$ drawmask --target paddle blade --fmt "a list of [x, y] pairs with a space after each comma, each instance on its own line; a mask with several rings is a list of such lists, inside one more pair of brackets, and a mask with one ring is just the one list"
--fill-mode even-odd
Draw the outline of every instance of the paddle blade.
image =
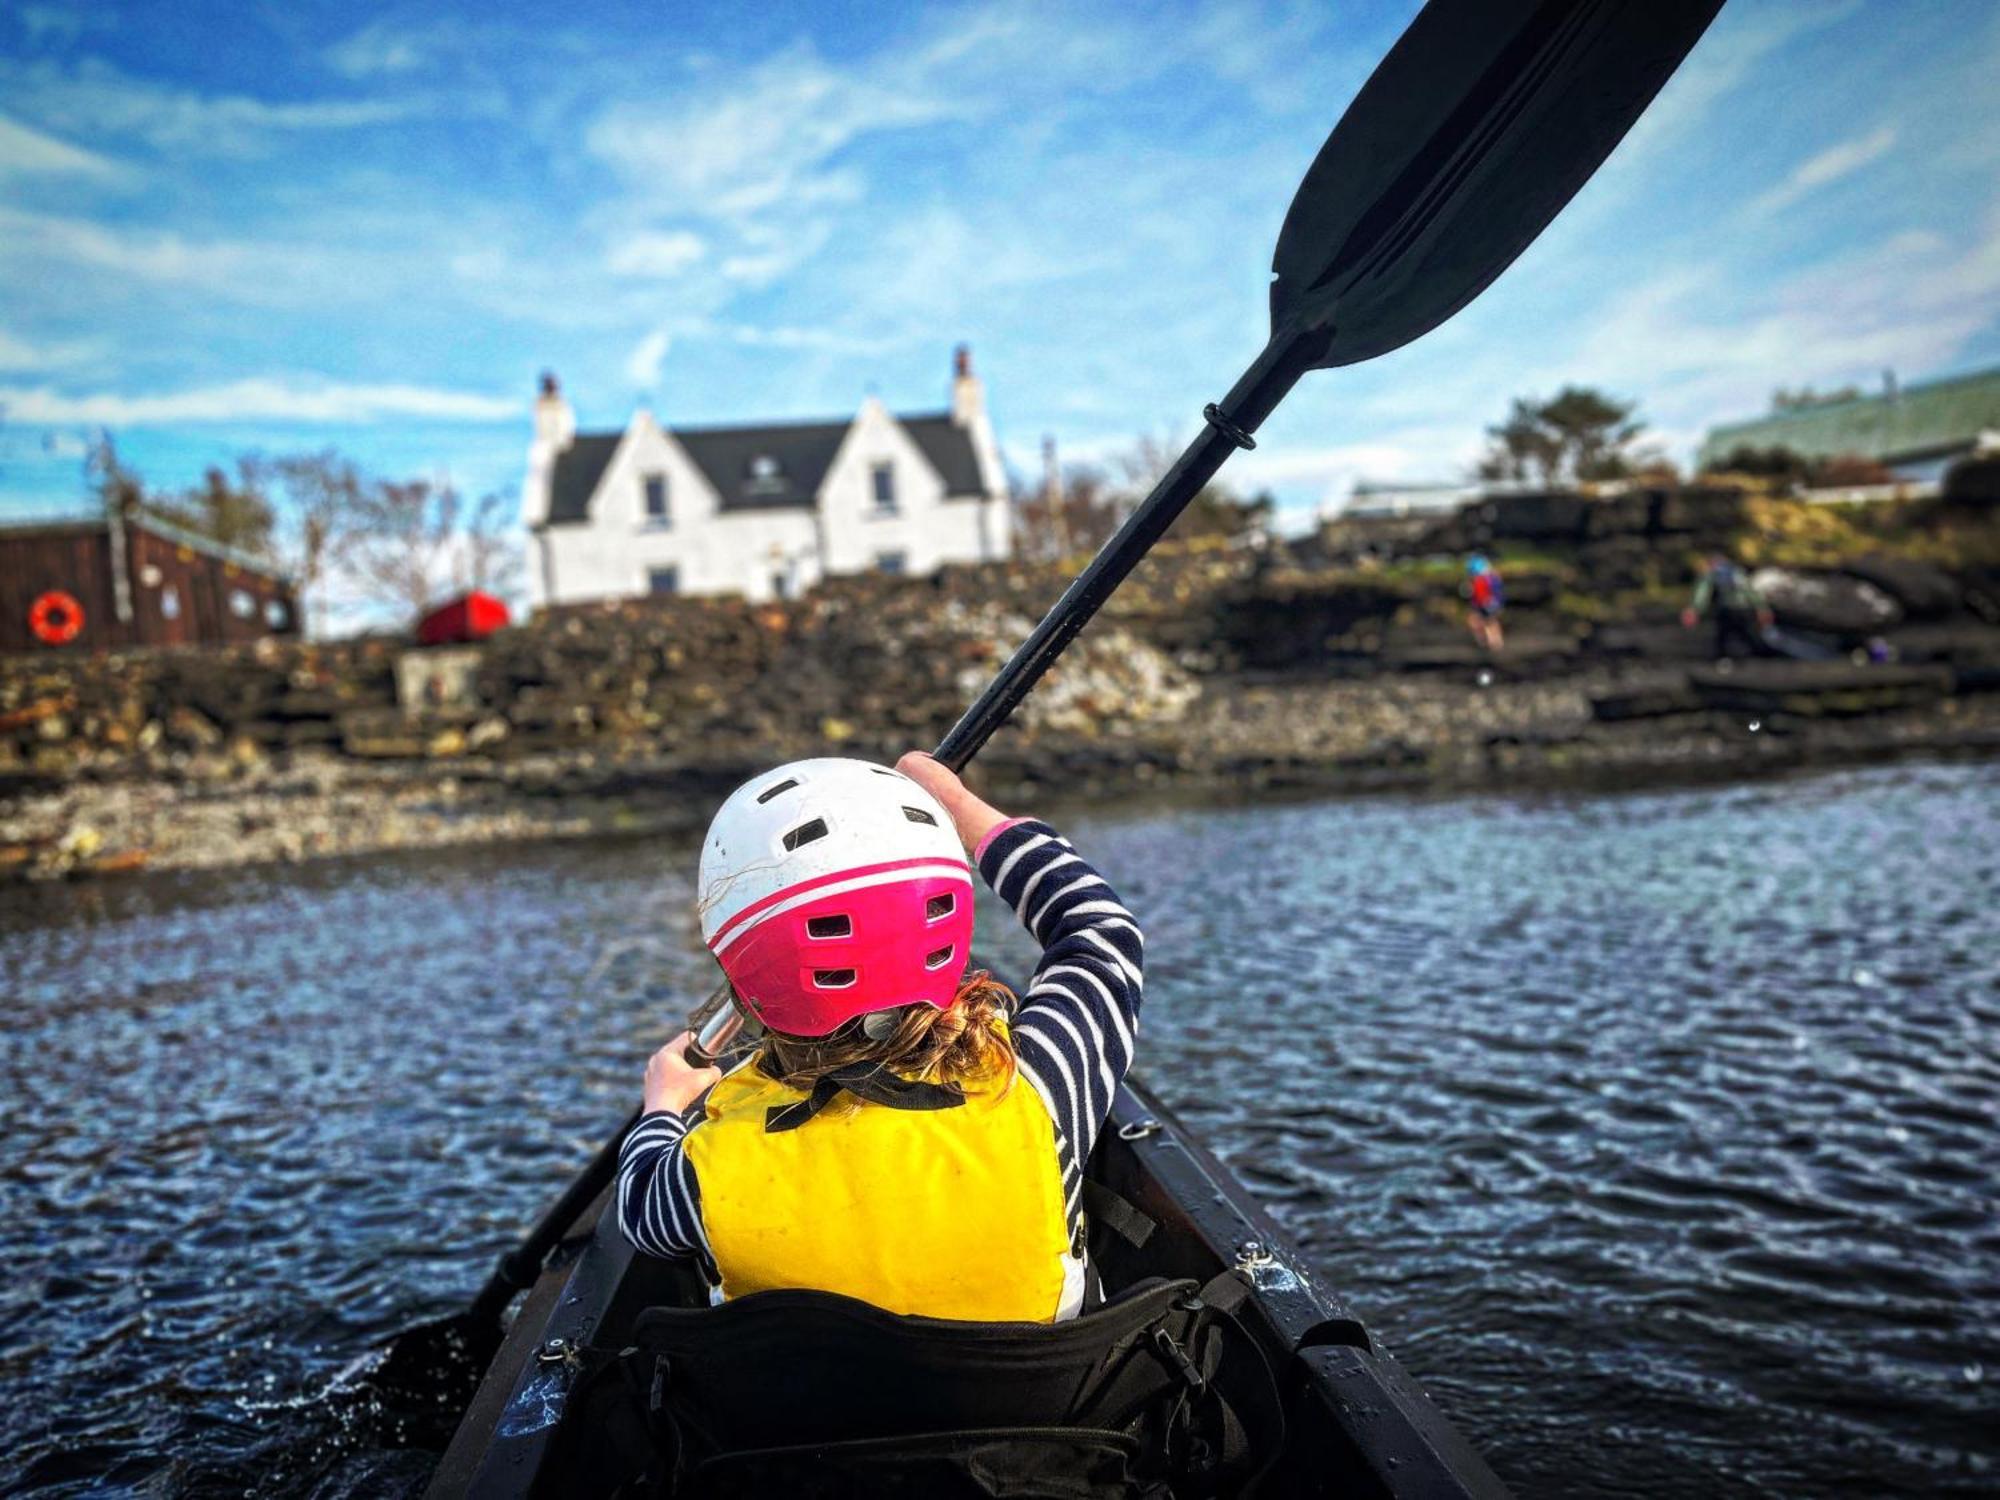
[[1335, 333], [1320, 368], [1350, 364], [1386, 353], [1432, 329], [1472, 300], [1534, 240], [1617, 145], [1710, 23], [1722, 0], [1429, 0], [1358, 94], [1310, 167], [1288, 212], [1274, 253], [1273, 326], [1332, 327]]

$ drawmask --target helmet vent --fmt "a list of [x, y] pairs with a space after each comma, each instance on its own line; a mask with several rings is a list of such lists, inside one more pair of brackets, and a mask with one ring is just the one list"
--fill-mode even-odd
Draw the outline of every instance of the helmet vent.
[[934, 816], [924, 809], [906, 806], [903, 809], [906, 819], [912, 822], [932, 826], [937, 826], [937, 821]]
[[925, 969], [933, 971], [943, 967], [951, 961], [955, 950], [953, 946], [948, 945], [927, 955], [925, 962]]
[[806, 925], [808, 937], [815, 939], [830, 939], [850, 936], [852, 932], [852, 919], [844, 913], [809, 918]]
[[817, 989], [841, 989], [853, 987], [857, 980], [858, 971], [853, 968], [813, 970], [813, 983]]
[[761, 805], [769, 802], [782, 793], [799, 785], [797, 779], [787, 779], [768, 788], [757, 795], [756, 802]]
[[952, 914], [956, 905], [956, 899], [954, 895], [948, 893], [931, 897], [926, 904], [926, 922], [934, 922]]
[[828, 833], [828, 826], [823, 818], [815, 818], [783, 834], [783, 847], [788, 851], [796, 850], [804, 845], [826, 837]]

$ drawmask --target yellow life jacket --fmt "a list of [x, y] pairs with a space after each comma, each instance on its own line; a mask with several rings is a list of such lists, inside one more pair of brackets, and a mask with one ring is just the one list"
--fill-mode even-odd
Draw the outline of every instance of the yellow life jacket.
[[768, 1078], [752, 1063], [726, 1076], [709, 1094], [705, 1119], [688, 1135], [686, 1149], [699, 1186], [703, 1225], [725, 1298], [780, 1288], [817, 1289], [854, 1297], [896, 1313], [978, 1321], [1050, 1321], [1075, 1313], [1082, 1297], [1082, 1262], [1072, 1255], [1053, 1125], [1042, 1101], [1025, 1080], [968, 1091], [962, 1106], [914, 1110], [844, 1097], [795, 1129], [767, 1130], [767, 1111], [800, 1103], [808, 1096]]

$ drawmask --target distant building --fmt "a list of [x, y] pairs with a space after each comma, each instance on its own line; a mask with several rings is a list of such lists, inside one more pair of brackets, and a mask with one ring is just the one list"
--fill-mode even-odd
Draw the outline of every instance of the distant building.
[[1700, 449], [1699, 462], [1705, 467], [1719, 464], [1739, 448], [1784, 448], [1816, 460], [1858, 455], [1884, 464], [1902, 481], [1935, 482], [1955, 460], [1981, 450], [2000, 450], [2000, 367], [1971, 374], [1899, 387], [1890, 379], [1880, 394], [1773, 412], [1763, 418], [1711, 427]]
[[663, 427], [643, 408], [620, 432], [576, 433], [573, 413], [549, 376], [537, 403], [523, 514], [534, 541], [532, 588], [543, 605], [664, 593], [737, 593], [755, 601], [793, 595], [825, 576], [871, 571], [923, 575], [947, 563], [1003, 559], [1011, 545], [1006, 480], [978, 381], [964, 347], [957, 352], [949, 410], [898, 415], [870, 396], [851, 420], [716, 427]]
[[1414, 516], [1446, 514], [1482, 498], [1488, 489], [1479, 482], [1425, 481], [1379, 481], [1362, 479], [1355, 481], [1351, 496], [1338, 513], [1338, 520], [1394, 519]]
[[225, 644], [298, 633], [299, 617], [293, 585], [260, 560], [131, 509], [98, 519], [0, 527], [0, 651], [83, 652], [107, 648]]

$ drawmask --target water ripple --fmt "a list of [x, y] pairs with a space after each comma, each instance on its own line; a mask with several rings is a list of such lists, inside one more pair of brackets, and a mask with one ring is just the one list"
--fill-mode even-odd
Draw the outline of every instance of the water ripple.
[[[1153, 965], [1141, 1067], [1258, 1193], [1521, 1494], [1991, 1494], [2000, 1453], [1990, 1385], [2000, 1374], [2000, 769], [1960, 766], [1862, 772], [1752, 788], [1634, 796], [1156, 808], [1067, 820], [1145, 920]], [[432, 1455], [394, 1449], [314, 1394], [381, 1334], [460, 1300], [630, 1103], [640, 1063], [707, 981], [689, 918], [686, 848], [614, 844], [369, 861], [7, 894], [0, 918], [0, 1349], [0, 1491], [386, 1495], [420, 1490]]]

